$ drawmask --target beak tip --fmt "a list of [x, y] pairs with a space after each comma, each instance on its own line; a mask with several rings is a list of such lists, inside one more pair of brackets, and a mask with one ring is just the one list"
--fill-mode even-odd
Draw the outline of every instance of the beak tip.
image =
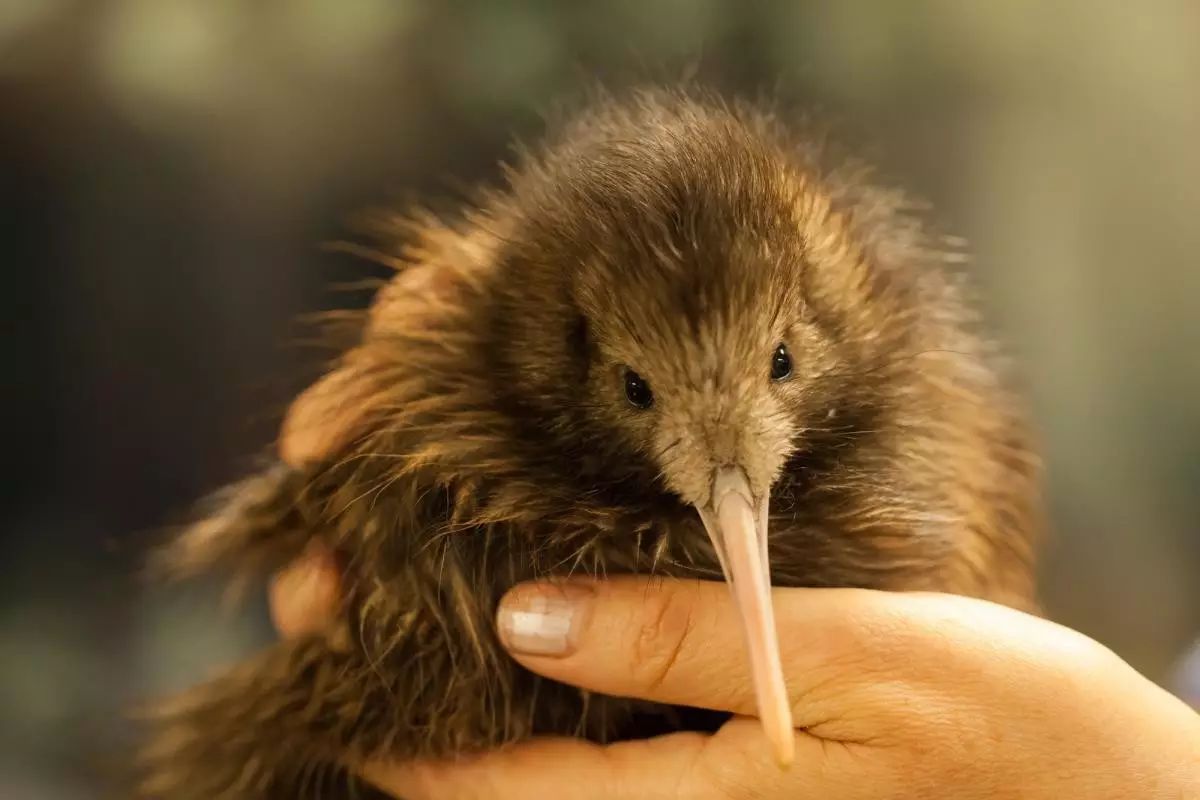
[[786, 735], [781, 735], [772, 743], [773, 747], [775, 760], [778, 767], [782, 770], [786, 770], [791, 767], [794, 762], [795, 752], [795, 732], [789, 729]]

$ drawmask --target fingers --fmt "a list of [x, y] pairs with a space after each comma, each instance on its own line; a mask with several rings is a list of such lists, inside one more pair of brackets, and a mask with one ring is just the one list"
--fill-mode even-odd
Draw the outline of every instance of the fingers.
[[340, 366], [327, 374], [303, 392], [293, 401], [282, 424], [278, 445], [281, 459], [294, 468], [302, 468], [319, 462], [340, 451], [361, 434], [373, 411], [381, 402], [382, 392], [366, 358], [347, 354]]
[[303, 556], [280, 572], [271, 583], [269, 590], [269, 604], [274, 625], [284, 637], [291, 638], [325, 630], [335, 622], [341, 601], [339, 571], [332, 553], [313, 545]]
[[526, 800], [552, 797], [558, 800], [621, 800], [625, 798], [665, 799], [692, 798], [703, 800], [721, 796], [703, 780], [703, 772], [694, 768], [701, 761], [707, 739], [699, 734], [683, 733], [648, 740], [603, 746], [572, 739], [541, 739], [455, 761], [409, 763], [400, 765], [371, 764], [359, 773], [380, 789], [407, 800], [461, 800], [481, 798], [492, 800]]
[[[344, 365], [323, 378], [304, 392], [293, 402], [284, 421], [278, 443], [280, 458], [293, 469], [301, 469], [326, 457], [340, 446], [356, 429], [369, 385], [355, 380], [356, 374], [350, 367]], [[333, 555], [314, 541], [302, 556], [275, 575], [269, 587], [269, 604], [272, 620], [282, 636], [291, 638], [327, 630], [335, 621], [341, 604], [340, 573]]]

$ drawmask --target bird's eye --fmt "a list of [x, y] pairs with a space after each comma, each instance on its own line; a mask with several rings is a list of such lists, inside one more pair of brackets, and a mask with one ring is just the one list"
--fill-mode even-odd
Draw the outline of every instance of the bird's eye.
[[624, 376], [624, 386], [626, 398], [630, 404], [640, 409], [649, 408], [653, 402], [653, 395], [648, 383], [634, 371], [626, 369]]
[[773, 354], [771, 362], [770, 376], [773, 381], [781, 381], [791, 376], [793, 367], [791, 358], [784, 343], [780, 343]]

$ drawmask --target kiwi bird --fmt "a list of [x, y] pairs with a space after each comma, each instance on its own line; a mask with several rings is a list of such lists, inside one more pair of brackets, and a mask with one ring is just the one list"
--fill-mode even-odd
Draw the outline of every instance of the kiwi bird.
[[146, 796], [176, 800], [322, 796], [356, 789], [340, 767], [360, 759], [446, 756], [546, 733], [609, 741], [700, 724], [684, 710], [587, 693], [529, 674], [505, 655], [493, 626], [496, 604], [507, 588], [529, 579], [636, 572], [727, 581], [738, 610], [767, 746], [786, 764], [794, 737], [770, 603], [770, 585], [946, 591], [1036, 609], [1033, 570], [1041, 521], [1038, 459], [1000, 358], [973, 315], [954, 240], [935, 235], [903, 193], [875, 183], [872, 172], [769, 110], [692, 91], [648, 90], [600, 98], [550, 130], [541, 146], [521, 151], [502, 182], [451, 219], [416, 213], [383, 221], [377, 250], [398, 269], [367, 310], [360, 340], [295, 402], [285, 422], [288, 457], [220, 493], [158, 557], [175, 576], [221, 569], [245, 577], [281, 567], [316, 539], [340, 556], [346, 597], [335, 629], [274, 645], [236, 668], [163, 704], [144, 756]]

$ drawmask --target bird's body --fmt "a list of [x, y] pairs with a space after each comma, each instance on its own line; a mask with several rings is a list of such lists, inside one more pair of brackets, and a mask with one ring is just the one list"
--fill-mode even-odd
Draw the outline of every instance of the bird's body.
[[359, 344], [296, 403], [286, 425], [290, 467], [275, 466], [232, 488], [166, 554], [176, 572], [273, 570], [318, 538], [339, 555], [344, 568], [345, 624], [329, 632], [275, 645], [249, 663], [163, 707], [161, 732], [148, 749], [147, 795], [171, 800], [326, 796], [338, 765], [367, 757], [448, 755], [550, 732], [608, 740], [696, 724], [682, 712], [587, 693], [536, 677], [507, 658], [494, 631], [495, 604], [509, 586], [533, 578], [637, 572], [712, 579], [730, 575], [729, 528], [716, 521], [729, 497], [768, 516], [770, 574], [775, 585], [950, 591], [1033, 608], [1033, 553], [1040, 526], [1037, 468], [1024, 423], [975, 324], [941, 243], [906, 212], [901, 195], [871, 185], [860, 168], [835, 162], [767, 113], [678, 92], [646, 92], [625, 100], [601, 99], [509, 172], [509, 184], [454, 221], [417, 220], [396, 257], [401, 272], [376, 297]]

